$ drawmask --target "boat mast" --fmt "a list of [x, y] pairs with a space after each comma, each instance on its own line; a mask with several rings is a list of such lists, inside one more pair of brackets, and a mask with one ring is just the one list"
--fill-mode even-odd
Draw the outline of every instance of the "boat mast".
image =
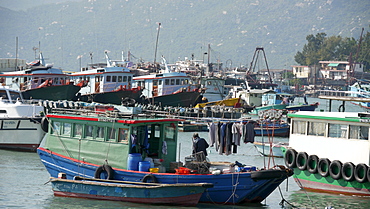
[[157, 36], [156, 41], [155, 52], [154, 61], [154, 65], [156, 65], [157, 50], [159, 35], [161, 23], [158, 23]]

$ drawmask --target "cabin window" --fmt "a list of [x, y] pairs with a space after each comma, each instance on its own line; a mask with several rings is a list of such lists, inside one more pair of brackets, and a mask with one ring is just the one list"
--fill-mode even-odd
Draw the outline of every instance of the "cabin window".
[[294, 120], [292, 124], [293, 128], [292, 130], [292, 134], [298, 134], [305, 135], [306, 133], [306, 121], [300, 121]]
[[184, 79], [181, 79], [181, 85], [184, 85], [185, 83]]
[[56, 84], [60, 84], [58, 82], [58, 78], [57, 77], [55, 78], [54, 79], [53, 83]]
[[72, 127], [71, 123], [64, 123], [63, 126], [62, 133], [61, 134], [66, 136], [70, 136], [71, 132], [71, 127]]
[[131, 81], [132, 79], [132, 77], [130, 76], [128, 76], [128, 81]]
[[55, 120], [52, 124], [52, 131], [51, 129], [52, 133], [52, 134], [57, 135], [59, 135], [60, 134], [61, 124], [60, 122], [55, 122]]
[[76, 137], [81, 137], [82, 135], [83, 125], [81, 124], [75, 124], [74, 129], [73, 136]]
[[326, 124], [322, 122], [309, 122], [308, 125], [308, 135], [319, 136], [325, 136]]
[[85, 136], [87, 136], [84, 138], [93, 138], [93, 129], [94, 127], [90, 125], [86, 125], [86, 132]]
[[127, 82], [127, 76], [123, 76], [123, 82]]
[[117, 82], [117, 76], [112, 76], [112, 82]]
[[158, 81], [157, 80], [153, 80], [153, 86], [157, 86], [158, 85]]
[[174, 85], [175, 85], [175, 79], [171, 79], [171, 83], [169, 84]]
[[174, 141], [176, 136], [176, 125], [173, 123], [169, 124], [166, 124], [165, 127], [165, 140], [168, 141]]
[[169, 85], [169, 79], [165, 79], [165, 85]]
[[118, 142], [125, 143], [123, 144], [128, 144], [129, 137], [128, 139], [128, 137], [129, 129], [125, 128], [120, 128], [119, 131], [119, 135]]
[[122, 82], [123, 78], [122, 80], [122, 76], [118, 76], [118, 82]]
[[102, 140], [103, 142], [104, 138], [105, 128], [103, 127], [96, 127], [96, 139], [98, 140]]
[[368, 140], [369, 138], [369, 127], [365, 126], [358, 126], [350, 125], [349, 128], [349, 138], [351, 139], [355, 139]]
[[111, 82], [111, 76], [107, 76], [106, 78], [106, 82]]
[[347, 138], [347, 135], [348, 125], [342, 124], [334, 124], [330, 123], [328, 124], [329, 126], [329, 137], [338, 138]]
[[116, 140], [116, 129], [108, 127], [107, 129], [108, 135], [107, 141], [115, 142]]
[[185, 84], [189, 84], [189, 80], [187, 79], [185, 79]]
[[158, 85], [162, 85], [162, 80], [159, 80], [158, 83]]
[[180, 79], [176, 79], [176, 85], [180, 85]]

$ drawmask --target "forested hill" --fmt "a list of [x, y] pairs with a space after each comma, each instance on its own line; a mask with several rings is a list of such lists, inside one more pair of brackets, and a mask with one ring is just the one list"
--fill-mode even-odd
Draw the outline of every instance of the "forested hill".
[[[160, 56], [164, 55], [169, 63], [193, 55], [198, 59], [203, 59], [207, 50], [207, 44], [211, 47], [210, 60], [214, 63], [218, 60], [228, 67], [236, 67], [242, 65], [249, 65], [256, 47], [264, 47], [269, 66], [273, 69], [286, 69], [295, 64], [294, 55], [301, 50], [306, 41], [306, 35], [325, 32], [328, 36], [337, 35], [359, 39], [361, 28], [365, 28], [365, 32], [369, 31], [370, 17], [370, 0], [351, 1], [343, 0], [300, 0], [292, 1], [278, 0], [258, 1], [236, 0], [231, 1], [219, 0], [103, 0], [65, 1], [59, 0], [60, 3], [38, 0], [36, 6], [19, 5], [21, 1], [13, 1], [5, 0], [0, 2], [0, 28], [2, 32], [0, 36], [0, 58], [15, 57], [16, 49], [16, 37], [18, 37], [19, 58], [31, 61], [35, 58], [34, 48], [40, 48], [48, 62], [69, 71], [78, 71], [80, 60], [83, 66], [91, 62], [89, 53], [93, 51], [93, 62], [99, 62], [104, 61], [104, 50], [109, 50], [111, 59], [121, 59], [121, 52], [130, 50], [135, 58], [153, 62], [154, 58], [158, 24], [161, 23], [157, 56], [157, 62]], [[82, 54], [81, 60], [76, 58]]]

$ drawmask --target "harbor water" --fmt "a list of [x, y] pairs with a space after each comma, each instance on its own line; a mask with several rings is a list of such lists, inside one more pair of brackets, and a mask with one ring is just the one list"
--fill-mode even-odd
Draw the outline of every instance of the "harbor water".
[[[75, 209], [82, 208], [183, 208], [175, 206], [147, 205], [123, 202], [92, 200], [76, 198], [54, 197], [49, 181], [49, 175], [40, 160], [36, 153], [21, 152], [0, 150], [0, 208], [63, 208], [67, 209], [71, 208]], [[300, 189], [292, 177], [281, 184], [266, 200], [259, 204], [248, 204], [233, 206], [229, 205], [199, 204], [195, 207], [190, 208], [271, 208], [330, 208], [370, 208], [370, 197], [361, 197], [332, 194], [310, 192]], [[284, 160], [281, 158], [270, 159], [259, 154], [253, 144], [249, 143], [238, 146], [238, 152], [227, 156], [218, 154], [213, 146], [208, 149], [208, 157], [210, 161], [224, 161], [233, 162], [237, 161], [247, 165], [254, 165], [260, 168], [271, 166], [275, 164], [280, 165], [284, 165]], [[185, 157], [191, 154], [191, 138], [193, 133], [189, 132], [179, 132], [179, 137], [178, 150], [182, 151], [178, 154], [178, 159], [183, 162]], [[314, 102], [321, 102], [317, 110], [327, 111], [327, 101], [314, 98], [309, 98], [309, 103]], [[364, 110], [346, 101], [346, 111], [364, 111]], [[338, 101], [333, 101], [332, 108], [333, 112], [343, 103]], [[273, 142], [287, 142], [288, 138], [275, 137]], [[208, 132], [199, 132], [200, 137], [208, 138]], [[256, 141], [267, 140], [267, 137], [256, 137]]]

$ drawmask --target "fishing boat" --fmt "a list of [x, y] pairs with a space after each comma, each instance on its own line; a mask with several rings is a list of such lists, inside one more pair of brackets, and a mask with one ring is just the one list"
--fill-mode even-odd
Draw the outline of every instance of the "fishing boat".
[[287, 123], [270, 123], [268, 124], [264, 123], [260, 124], [256, 123], [254, 128], [256, 137], [257, 136], [274, 136], [285, 137], [289, 136], [289, 124]]
[[235, 164], [230, 162], [208, 162], [199, 160], [196, 152], [195, 156], [185, 157], [185, 166], [178, 159], [177, 141], [178, 125], [181, 119], [145, 117], [119, 111], [122, 106], [114, 106], [114, 110], [100, 112], [76, 109], [53, 109], [47, 115], [49, 126], [48, 133], [37, 151], [42, 162], [51, 176], [56, 178], [60, 172], [65, 173], [67, 179], [72, 179], [76, 176], [114, 180], [120, 180], [138, 182], [153, 182], [165, 184], [172, 184], [209, 183], [214, 184], [214, 188], [208, 188], [202, 195], [199, 201], [204, 203], [237, 204], [249, 202], [258, 203], [262, 201], [270, 194], [286, 179], [293, 174], [283, 166], [276, 166], [268, 168], [250, 170], [243, 172], [235, 172]]
[[52, 189], [55, 196], [82, 198], [105, 200], [109, 200], [149, 204], [165, 204], [187, 206], [195, 206], [197, 205], [202, 194], [207, 188], [210, 188], [214, 185], [206, 183], [170, 184], [135, 182], [112, 180], [107, 180], [91, 178], [85, 178], [76, 176], [72, 181], [71, 179], [55, 178], [51, 177], [50, 181], [52, 185]]
[[142, 94], [146, 103], [164, 106], [194, 107], [201, 98], [201, 94], [198, 88], [193, 87], [190, 81], [190, 77], [185, 74], [186, 73], [173, 72], [169, 69], [163, 56], [162, 58], [165, 64], [165, 71], [162, 73], [158, 73], [147, 75], [134, 77], [133, 79], [135, 87], [143, 89]]
[[[367, 82], [357, 82], [350, 86], [349, 87], [349, 91], [351, 92], [351, 96], [353, 97], [366, 98], [370, 98], [370, 85], [367, 80]], [[366, 109], [370, 109], [370, 102], [355, 101], [351, 101], [351, 103], [362, 107]]]
[[281, 142], [273, 143], [275, 142], [268, 143], [270, 142], [256, 142], [256, 140], [253, 144], [257, 150], [261, 155], [266, 156], [280, 157], [280, 158], [284, 157], [283, 150], [282, 152], [282, 147], [287, 147], [288, 145], [288, 143]]
[[310, 104], [302, 104], [290, 105], [285, 108], [286, 110], [290, 112], [293, 111], [313, 111], [318, 107], [319, 103], [317, 102]]
[[81, 88], [81, 85], [76, 85], [69, 80], [69, 76], [60, 69], [58, 68], [54, 68], [53, 65], [45, 63], [42, 53], [40, 53], [40, 59], [28, 64], [24, 69], [16, 71], [8, 72], [3, 72], [0, 76], [0, 85], [7, 86], [11, 89], [21, 91], [24, 99], [31, 99], [54, 100], [70, 100], [74, 99]]
[[127, 68], [123, 66], [123, 63], [116, 61], [111, 61], [108, 55], [108, 51], [105, 51], [106, 60], [106, 64], [93, 64], [90, 69], [83, 69], [82, 71], [70, 74], [70, 78], [76, 83], [82, 83], [83, 85], [77, 97], [77, 100], [87, 102], [95, 102], [107, 104], [121, 104], [132, 100], [131, 105], [140, 100], [141, 93], [142, 91], [139, 86], [138, 88], [132, 88], [132, 81], [133, 73]]
[[289, 139], [289, 147], [284, 150], [285, 162], [287, 166], [294, 169], [294, 178], [300, 187], [309, 190], [347, 195], [366, 196], [370, 196], [370, 171], [369, 167], [370, 155], [369, 140], [370, 116], [368, 113], [346, 112], [323, 112], [302, 111], [286, 115], [291, 119], [291, 131]]
[[9, 149], [23, 151], [35, 151], [39, 145], [45, 133], [42, 128], [41, 122], [43, 117], [41, 115], [43, 114], [44, 108], [36, 104], [32, 104], [24, 100], [20, 92], [12, 90], [6, 87], [0, 87], [0, 121], [1, 125], [0, 130], [1, 130], [0, 139], [0, 148], [5, 149]]

